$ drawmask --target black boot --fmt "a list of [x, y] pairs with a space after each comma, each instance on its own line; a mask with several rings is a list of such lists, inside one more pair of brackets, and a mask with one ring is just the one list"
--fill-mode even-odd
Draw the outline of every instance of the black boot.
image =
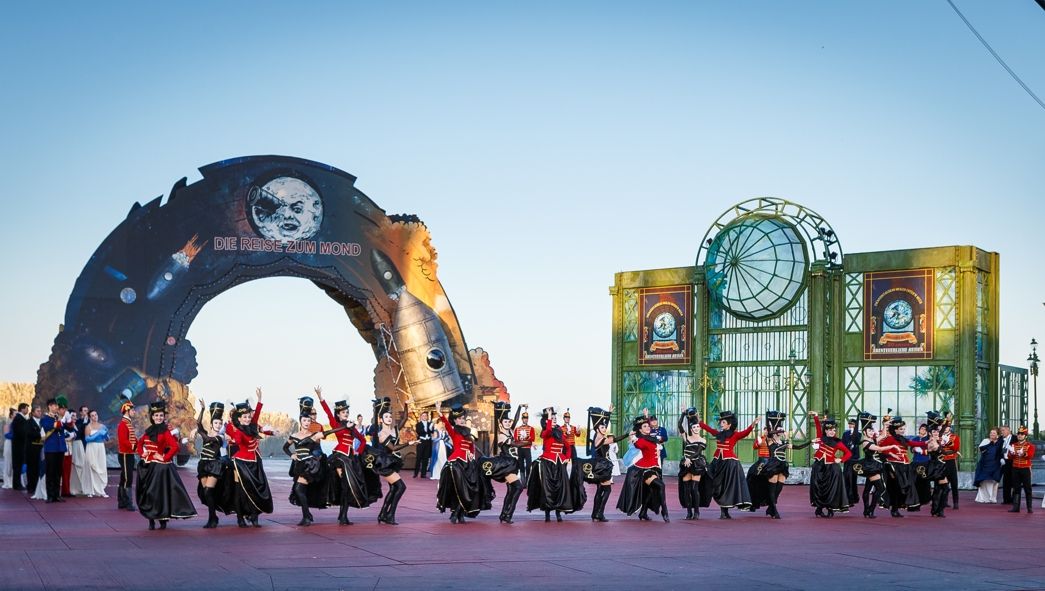
[[648, 508], [645, 502], [644, 502], [640, 510], [638, 517], [641, 520], [649, 521], [650, 519], [648, 515]]
[[246, 528], [249, 527], [245, 519], [241, 514], [237, 514], [237, 523], [238, 527], [242, 528]]
[[720, 508], [720, 519], [732, 519], [729, 513], [729, 509], [727, 508]]
[[599, 522], [608, 522], [604, 515], [605, 507], [609, 497], [610, 487], [599, 484], [596, 491], [592, 515], [592, 521]]
[[780, 494], [781, 494], [784, 488], [784, 482], [776, 482], [775, 488], [773, 492], [774, 498], [774, 504], [776, 513], [774, 518], [779, 519], [781, 518], [778, 508]]
[[465, 524], [466, 522], [465, 510], [460, 506], [457, 510], [457, 524]]
[[1027, 513], [1029, 514], [1033, 513], [1032, 504], [1032, 495], [1028, 492], [1026, 495], [1026, 499]]
[[395, 514], [400, 500], [406, 489], [406, 484], [401, 480], [399, 480], [390, 485], [385, 505], [383, 521], [379, 516], [379, 522], [391, 525], [399, 525], [395, 518]]
[[777, 510], [775, 494], [776, 495], [776, 483], [769, 483], [768, 485], [767, 496], [768, 508], [767, 512], [770, 517], [774, 519], [779, 519], [780, 517]]
[[152, 519], [150, 519], [148, 520], [149, 524], [148, 526], [149, 530], [155, 530], [155, 521]]
[[214, 497], [215, 489], [211, 488], [203, 487], [201, 497], [203, 502], [208, 508], [208, 521], [202, 528], [209, 529], [216, 528], [219, 522], [216, 512], [216, 502]]
[[692, 485], [690, 491], [690, 502], [693, 509], [693, 520], [699, 520], [700, 516], [700, 504], [701, 500], [700, 493], [700, 485], [699, 481], [691, 481]]
[[508, 484], [507, 490], [501, 512], [499, 518], [500, 522], [509, 524], [513, 523], [513, 518], [517, 503], [523, 489], [522, 484], [520, 480], [516, 480]]
[[550, 512], [551, 511], [547, 510], [545, 512], [545, 521], [546, 523], [550, 522]]
[[122, 487], [118, 487], [117, 493], [118, 509], [125, 509], [127, 504], [126, 495], [126, 489]]
[[560, 510], [556, 510], [555, 512], [556, 516], [556, 521], [561, 523], [563, 520], [562, 515]]
[[299, 506], [302, 513], [302, 518], [297, 525], [300, 526], [310, 526], [313, 522], [313, 517], [310, 512], [307, 493], [307, 485], [299, 482], [295, 482], [292, 487], [292, 491]]
[[352, 523], [348, 518], [347, 511], [348, 513], [348, 500], [351, 493], [346, 479], [342, 479], [340, 484], [341, 490], [341, 503], [339, 508], [338, 525], [351, 525]]
[[160, 528], [161, 530], [165, 530], [167, 528], [168, 522], [170, 520], [163, 519], [165, 520], [160, 520]]
[[259, 514], [253, 514], [248, 517], [248, 520], [252, 526], [252, 527], [256, 528], [260, 528], [261, 526], [259, 522]]
[[679, 483], [680, 491], [680, 495], [682, 502], [682, 506], [687, 509], [685, 520], [693, 520], [693, 515], [692, 496], [691, 491], [694, 483], [691, 479], [690, 481], [683, 481]]
[[661, 515], [664, 522], [670, 522], [670, 521], [666, 499], [666, 486], [662, 479], [658, 478], [652, 483], [656, 489], [655, 492], [659, 497], [661, 508]]
[[1012, 493], [1012, 508], [1007, 512], [1014, 513], [1020, 513], [1021, 500], [1020, 502], [1022, 490], [1018, 489], [1014, 489]]

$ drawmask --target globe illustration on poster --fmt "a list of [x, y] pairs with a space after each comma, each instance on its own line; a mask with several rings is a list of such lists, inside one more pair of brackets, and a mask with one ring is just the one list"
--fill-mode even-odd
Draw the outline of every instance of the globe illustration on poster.
[[663, 339], [671, 338], [674, 336], [676, 324], [675, 317], [669, 313], [665, 312], [658, 315], [655, 319], [653, 325], [653, 331], [656, 337]]
[[792, 306], [802, 293], [808, 261], [805, 244], [795, 227], [781, 218], [756, 215], [749, 215], [736, 220], [721, 230], [710, 245], [706, 260], [706, 276], [708, 288], [713, 298], [724, 308], [737, 317], [748, 320], [759, 321], [775, 317]]

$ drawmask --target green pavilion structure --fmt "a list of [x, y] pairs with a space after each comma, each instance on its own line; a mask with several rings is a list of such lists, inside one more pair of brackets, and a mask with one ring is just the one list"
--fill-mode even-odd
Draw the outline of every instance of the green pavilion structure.
[[[880, 417], [889, 412], [917, 425], [929, 410], [952, 411], [961, 439], [961, 470], [974, 469], [976, 447], [988, 425], [1026, 419], [1026, 402], [1017, 394], [1001, 395], [1000, 384], [1027, 379], [1015, 368], [1006, 368], [1014, 375], [999, 376], [998, 347], [999, 255], [970, 246], [948, 246], [862, 253], [844, 253], [839, 236], [827, 221], [813, 211], [784, 199], [765, 197], [739, 203], [714, 220], [700, 244], [694, 266], [619, 272], [612, 287], [612, 391], [616, 433], [645, 408], [658, 415], [672, 433], [681, 410], [692, 405], [713, 423], [719, 410], [735, 410], [742, 426], [769, 410], [786, 411], [793, 440], [800, 442], [815, 437], [809, 412], [827, 413], [843, 422], [865, 409]], [[679, 457], [679, 439], [673, 436], [668, 443], [669, 457]], [[809, 450], [794, 453], [795, 465], [809, 465]], [[737, 446], [745, 463], [753, 460], [751, 445]]]

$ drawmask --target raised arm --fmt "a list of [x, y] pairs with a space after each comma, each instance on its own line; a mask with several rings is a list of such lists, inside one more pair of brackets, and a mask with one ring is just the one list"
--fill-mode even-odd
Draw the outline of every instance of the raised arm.
[[510, 427], [510, 431], [513, 432], [517, 426], [521, 413], [522, 409], [526, 407], [526, 405], [519, 405], [516, 410], [512, 423]]
[[739, 440], [745, 438], [752, 431], [754, 427], [757, 423], [757, 419], [753, 422], [748, 427], [743, 430], [737, 432], [734, 436], [734, 440]]
[[339, 423], [336, 417], [332, 412], [329, 406], [326, 401], [321, 398], [321, 405], [327, 416], [329, 424], [332, 429], [337, 427]]
[[823, 432], [822, 427], [818, 413], [811, 413], [814, 420], [816, 435], [817, 438], [820, 439], [823, 437]]
[[254, 408], [254, 412], [251, 423], [257, 425], [260, 419], [260, 415], [263, 407], [263, 403], [259, 400], [255, 409]]
[[207, 436], [207, 431], [204, 427], [203, 422], [202, 422], [205, 410], [205, 403], [201, 402], [201, 408], [199, 414], [197, 418], [197, 429], [201, 436]]
[[701, 429], [713, 436], [717, 436], [719, 433], [719, 431], [706, 424], [702, 420], [699, 423]]

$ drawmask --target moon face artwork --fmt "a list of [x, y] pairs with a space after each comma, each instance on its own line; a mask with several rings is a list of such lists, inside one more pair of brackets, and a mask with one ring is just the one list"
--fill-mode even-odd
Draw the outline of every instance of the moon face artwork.
[[282, 176], [271, 180], [260, 187], [253, 187], [248, 194], [248, 208], [252, 224], [259, 234], [264, 238], [285, 242], [309, 239], [318, 232], [323, 218], [323, 205], [322, 200], [314, 188], [304, 181], [293, 177]]

